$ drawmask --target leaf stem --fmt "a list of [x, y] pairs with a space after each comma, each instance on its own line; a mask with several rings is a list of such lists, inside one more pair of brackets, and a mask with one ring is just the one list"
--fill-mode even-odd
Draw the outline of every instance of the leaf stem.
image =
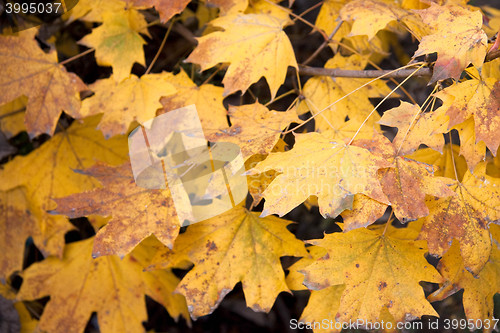
[[67, 59], [58, 63], [61, 65], [64, 65], [75, 60], [88, 54], [96, 50], [94, 49], [96, 48], [91, 48], [87, 50], [74, 56]]
[[328, 44], [336, 33], [337, 33], [341, 26], [343, 22], [344, 21], [340, 21], [329, 36], [328, 40], [325, 40], [313, 54], [302, 63], [302, 66], [305, 66], [317, 57], [317, 56]]
[[412, 126], [422, 111], [424, 106], [430, 99], [439, 86], [436, 83], [432, 91], [420, 107], [412, 119], [409, 126], [406, 131], [400, 145], [399, 146], [396, 155], [399, 155], [399, 153], [409, 133], [413, 128]]
[[410, 74], [387, 95], [380, 101], [365, 119], [356, 132], [349, 142], [348, 145], [352, 143], [354, 139], [371, 116], [385, 100], [389, 98], [396, 90], [408, 80], [416, 73], [421, 69], [422, 69], [425, 64], [426, 63], [422, 63], [419, 67]]
[[459, 183], [461, 182], [458, 179], [458, 175], [457, 171], [454, 157], [453, 144], [452, 139], [451, 132], [452, 131], [448, 132], [449, 137], [450, 151], [452, 159], [452, 163], [455, 176], [456, 181]]
[[158, 50], [155, 56], [150, 64], [144, 74], [145, 75], [149, 74], [149, 73], [156, 62], [164, 47], [166, 43], [166, 41], [172, 29], [173, 25], [174, 22], [172, 21], [169, 26], [162, 41]]

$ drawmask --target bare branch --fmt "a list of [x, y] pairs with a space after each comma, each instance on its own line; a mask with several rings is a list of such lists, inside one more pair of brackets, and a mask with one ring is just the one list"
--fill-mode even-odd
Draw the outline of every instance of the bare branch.
[[[329, 68], [321, 68], [304, 66], [300, 66], [299, 73], [304, 75], [319, 76], [347, 77], [354, 78], [374, 78], [379, 77], [385, 75], [385, 78], [405, 78], [415, 71], [411, 69], [406, 68], [398, 71], [393, 72], [393, 70], [349, 70], [338, 68], [331, 69]], [[422, 68], [419, 72], [414, 74], [414, 76], [432, 76], [432, 70], [429, 68]]]

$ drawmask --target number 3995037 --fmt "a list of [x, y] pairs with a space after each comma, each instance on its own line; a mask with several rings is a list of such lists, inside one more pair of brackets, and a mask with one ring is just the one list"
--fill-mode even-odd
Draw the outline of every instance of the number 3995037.
[[18, 2], [13, 3], [7, 2], [5, 5], [5, 12], [8, 14], [16, 13], [17, 14], [21, 13], [26, 14], [58, 14], [63, 12], [62, 3], [60, 2], [55, 2], [53, 3], [49, 2], [45, 3], [41, 2], [32, 2], [16, 3]]

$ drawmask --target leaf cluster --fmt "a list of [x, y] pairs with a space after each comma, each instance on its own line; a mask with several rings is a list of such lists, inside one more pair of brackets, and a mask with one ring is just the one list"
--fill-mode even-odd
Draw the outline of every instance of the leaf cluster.
[[[145, 295], [162, 305], [176, 322], [181, 317], [187, 324], [213, 312], [239, 282], [248, 307], [257, 312], [270, 312], [280, 292], [310, 290], [310, 298], [300, 318], [307, 322], [329, 320], [397, 323], [440, 314], [431, 303], [448, 298], [463, 289], [463, 307], [467, 320], [493, 320], [495, 294], [500, 291], [500, 71], [497, 32], [500, 28], [500, 9], [475, 6], [464, 0], [325, 0], [313, 6], [305, 1], [247, 0], [82, 0], [55, 22], [16, 33], [3, 32], [0, 36], [0, 181], [0, 299], [13, 299], [25, 331], [83, 332], [94, 312], [101, 332], [141, 332], [148, 318]], [[246, 169], [249, 198], [221, 214], [182, 229], [171, 189], [146, 189], [136, 185], [129, 159], [127, 133], [162, 113], [195, 104], [208, 142], [230, 142], [239, 145]], [[340, 230], [312, 239], [300, 237], [292, 223], [307, 229], [308, 220], [292, 214], [297, 206], [308, 210], [307, 215], [338, 226]], [[91, 231], [71, 242], [68, 236], [77, 226], [78, 217], [89, 223]], [[25, 132], [34, 149], [26, 154], [16, 154], [16, 143]], [[50, 297], [42, 311], [27, 313], [30, 302]], [[42, 259], [27, 260], [30, 247], [40, 251]], [[89, 76], [85, 69], [90, 66], [99, 71]], [[298, 258], [289, 266], [283, 257]], [[307, 40], [320, 39], [317, 46]]]

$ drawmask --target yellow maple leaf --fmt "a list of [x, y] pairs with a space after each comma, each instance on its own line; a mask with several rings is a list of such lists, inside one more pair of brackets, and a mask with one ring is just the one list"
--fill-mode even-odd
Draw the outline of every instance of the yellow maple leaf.
[[439, 177], [446, 177], [454, 179], [462, 180], [468, 169], [466, 161], [463, 156], [459, 155], [460, 147], [456, 145], [450, 146], [451, 145], [446, 145], [441, 153], [429, 148], [420, 149], [410, 155], [407, 155], [408, 158], [434, 166], [434, 176]]
[[392, 166], [383, 157], [371, 154], [368, 150], [340, 142], [333, 141], [319, 133], [296, 134], [294, 147], [290, 151], [284, 152], [272, 153], [248, 173], [260, 173], [270, 170], [275, 170], [281, 173], [269, 184], [263, 194], [266, 200], [263, 212], [263, 216], [275, 213], [282, 216], [303, 202], [311, 195], [317, 196], [321, 215], [326, 216], [336, 216], [346, 209], [351, 209], [354, 194], [362, 193], [382, 203], [390, 204], [376, 177], [377, 170]]
[[476, 139], [475, 124], [473, 117], [470, 117], [464, 122], [457, 125], [451, 128], [457, 130], [460, 137], [460, 154], [466, 159], [467, 165], [470, 170], [474, 170], [476, 166], [481, 162], [485, 160], [486, 149], [486, 145], [483, 141], [479, 141]]
[[[302, 313], [300, 320], [305, 323], [323, 323], [312, 328], [314, 333], [339, 333], [346, 330], [342, 328], [349, 328], [349, 322], [341, 322], [335, 321], [335, 316], [339, 310], [342, 294], [345, 289], [345, 285], [336, 285], [320, 290], [312, 290], [308, 303]], [[386, 307], [382, 307], [379, 317], [380, 322], [353, 321], [358, 330], [363, 328], [369, 331], [373, 330], [378, 325], [381, 327], [380, 331], [387, 332], [400, 332], [396, 329], [397, 323]]]
[[193, 104], [195, 104], [205, 136], [210, 134], [220, 128], [224, 128], [228, 126], [226, 109], [223, 104], [223, 88], [210, 84], [204, 84], [197, 86], [189, 77], [183, 69], [180, 72], [169, 79], [169, 83], [176, 89], [176, 93], [161, 98], [160, 101], [164, 107], [156, 112], [158, 115]]
[[227, 294], [232, 290], [236, 283], [242, 282], [247, 305], [256, 311], [269, 311], [279, 293], [283, 291], [290, 292], [285, 281], [285, 276], [280, 261], [280, 256], [307, 256], [303, 242], [295, 238], [293, 234], [287, 230], [286, 226], [292, 222], [272, 216], [260, 218], [256, 212], [250, 212], [240, 205], [229, 211], [210, 219], [189, 226], [186, 232], [180, 235], [177, 239], [174, 246], [174, 252], [183, 256], [188, 255], [194, 266], [181, 281], [175, 290], [186, 296], [191, 316], [194, 319], [212, 312]]
[[21, 328], [20, 333], [28, 333], [35, 332], [38, 322], [38, 320], [32, 317], [32, 315], [28, 310], [26, 306], [23, 302], [18, 302], [14, 304], [14, 305], [19, 315], [19, 320], [21, 324]]
[[81, 169], [91, 166], [98, 160], [113, 164], [121, 163], [127, 158], [127, 141], [123, 136], [105, 140], [101, 133], [95, 130], [100, 118], [95, 116], [81, 121], [76, 121], [67, 129], [55, 135], [48, 141], [36, 150], [25, 156], [17, 156], [11, 161], [5, 164], [0, 172], [0, 191], [5, 191], [20, 186], [25, 186], [27, 199], [30, 204], [32, 214], [37, 220], [41, 233], [39, 238], [35, 238], [36, 243], [44, 255], [61, 255], [64, 244], [64, 233], [72, 227], [65, 217], [51, 215], [45, 212], [55, 208], [55, 204], [51, 199], [91, 189], [100, 184], [90, 177], [76, 173], [71, 169]]
[[[393, 166], [378, 171], [378, 177], [384, 193], [389, 200], [395, 216], [403, 223], [414, 220], [430, 214], [425, 202], [426, 195], [430, 195], [438, 197], [445, 197], [456, 194], [447, 187], [447, 179], [433, 176], [433, 166], [412, 160], [399, 154], [396, 147], [384, 136], [380, 135], [370, 140], [356, 140], [352, 144], [362, 147], [379, 156], [383, 156]], [[374, 208], [376, 214], [378, 211], [378, 206], [372, 207], [374, 204], [366, 206], [362, 209]]]
[[[370, 79], [339, 78], [324, 76], [319, 77], [313, 77], [308, 80], [304, 86], [302, 93], [306, 99], [299, 104], [298, 113], [302, 114], [308, 111], [315, 115], [321, 112], [315, 119], [316, 128], [323, 131], [340, 127], [348, 116], [353, 122], [353, 126], [361, 124], [367, 117], [374, 108], [369, 99], [372, 98], [385, 97], [391, 91], [383, 81], [376, 81], [369, 85], [346, 97], [345, 96], [370, 81]], [[368, 60], [368, 56], [353, 55], [349, 57], [344, 57], [337, 53], [333, 58], [327, 61], [324, 68], [338, 68], [360, 70], [365, 68]], [[372, 126], [381, 117], [376, 113], [368, 119], [367, 124]]]
[[145, 66], [143, 46], [146, 43], [139, 33], [149, 35], [146, 28], [147, 23], [143, 16], [136, 9], [131, 9], [114, 12], [104, 12], [102, 15], [103, 24], [92, 30], [91, 34], [84, 37], [79, 43], [86, 46], [96, 48], [95, 55], [99, 65], [112, 67], [115, 80], [120, 81], [126, 78], [130, 75], [132, 67], [135, 62]]
[[206, 4], [209, 6], [214, 6], [219, 8], [220, 10], [221, 16], [236, 14], [244, 11], [248, 6], [248, 4], [249, 0], [206, 0]]
[[397, 136], [392, 140], [400, 155], [406, 155], [415, 151], [422, 143], [439, 152], [442, 152], [444, 141], [443, 133], [447, 133], [448, 118], [442, 111], [438, 111], [426, 113], [421, 113], [418, 105], [413, 104], [402, 101], [398, 107], [385, 111], [382, 117], [378, 122], [379, 124], [398, 128]]
[[465, 268], [475, 274], [479, 273], [488, 260], [491, 250], [491, 242], [488, 227], [489, 223], [500, 218], [500, 181], [485, 175], [486, 163], [482, 163], [476, 167], [474, 174], [467, 172], [462, 182], [450, 179], [448, 186], [458, 195], [435, 199], [427, 199], [430, 214], [422, 219], [423, 225], [420, 238], [428, 240], [429, 252], [435, 255], [443, 256], [449, 248], [453, 239], [459, 240], [461, 252]]
[[352, 209], [346, 210], [341, 213], [344, 225], [344, 231], [347, 231], [362, 227], [365, 227], [375, 222], [375, 221], [383, 216], [388, 206], [387, 204], [381, 203], [362, 194], [356, 194], [353, 200]]
[[283, 129], [293, 122], [301, 122], [293, 109], [286, 112], [272, 111], [260, 103], [257, 102], [253, 104], [238, 106], [230, 106], [228, 113], [232, 126], [227, 128], [221, 128], [207, 138], [209, 141], [218, 142], [231, 142], [239, 145], [242, 155], [245, 160], [256, 154], [261, 154], [265, 155], [269, 153], [277, 143]]
[[0, 78], [0, 88], [2, 92], [0, 96], [0, 104], [8, 103], [23, 95], [27, 96], [28, 100], [26, 105], [25, 120], [26, 127], [31, 138], [43, 133], [52, 135], [56, 127], [57, 122], [63, 110], [74, 118], [80, 118], [80, 103], [79, 92], [87, 88], [77, 75], [67, 72], [63, 65], [58, 64], [56, 51], [45, 53], [38, 45], [34, 35], [38, 31], [34, 28], [22, 32], [17, 36], [0, 36], [0, 67], [2, 67], [2, 74]]
[[[345, 4], [349, 2], [348, 0], [325, 0], [322, 5], [316, 19], [315, 25], [324, 31], [329, 36], [332, 34], [339, 22], [337, 20], [339, 17], [340, 11]], [[336, 34], [332, 36], [332, 40], [340, 40], [344, 37], [348, 35], [351, 29], [351, 25], [343, 23], [339, 30]]]
[[291, 13], [291, 9], [285, 8], [276, 4], [282, 2], [278, 0], [251, 0], [248, 7], [245, 11], [246, 14], [263, 14], [272, 16], [284, 22], [291, 23], [289, 14]]
[[73, 9], [63, 15], [63, 18], [67, 18], [68, 22], [72, 22], [76, 20], [80, 20], [90, 22], [103, 22], [103, 13], [114, 13], [122, 11], [128, 6], [124, 1], [118, 0], [79, 0]]
[[[263, 197], [263, 193], [269, 184], [275, 177], [277, 174], [274, 170], [270, 170], [263, 173], [258, 174], [248, 175], [247, 178], [248, 190], [254, 201], [253, 204], [255, 206], [260, 202]], [[259, 162], [263, 161], [267, 157], [264, 155], [256, 154], [249, 158], [245, 162], [245, 169], [249, 170], [256, 166]]]
[[175, 93], [175, 89], [169, 82], [172, 76], [170, 73], [164, 72], [156, 74], [147, 74], [139, 78], [133, 74], [122, 81], [118, 82], [112, 77], [99, 80], [88, 87], [96, 93], [92, 96], [84, 100], [82, 104], [81, 112], [83, 116], [87, 116], [100, 113], [104, 113], [97, 128], [101, 130], [106, 138], [116, 135], [126, 133], [130, 124], [134, 121], [141, 123], [148, 121], [155, 117], [157, 109], [161, 108], [160, 98]]
[[[2, 180], [0, 184], [0, 190], [7, 190], [19, 186], [26, 186], [28, 199], [45, 210], [53, 209], [55, 205], [51, 199], [91, 189], [98, 186], [98, 182], [89, 177], [73, 172], [73, 169], [82, 169], [90, 167], [98, 160], [112, 164], [122, 163], [127, 157], [127, 142], [125, 136], [118, 136], [109, 140], [105, 140], [101, 133], [95, 129], [100, 117], [94, 116], [81, 121], [76, 121], [67, 129], [57, 134], [42, 146], [26, 156], [18, 156], [4, 166], [0, 173]], [[18, 170], [24, 170], [20, 174]]]
[[424, 23], [428, 25], [431, 30], [431, 34], [423, 37], [416, 52], [415, 51], [414, 57], [437, 52], [438, 56], [437, 60], [434, 66], [433, 74], [431, 80], [433, 82], [451, 77], [457, 80], [460, 76], [463, 70], [471, 63], [478, 68], [481, 68], [485, 58], [487, 49], [487, 35], [482, 29], [483, 18], [480, 11], [472, 11], [457, 5], [446, 5], [442, 6], [432, 3], [430, 8], [418, 11]]
[[136, 7], [143, 8], [149, 8], [154, 6], [160, 15], [161, 22], [165, 23], [171, 18], [175, 15], [181, 13], [187, 5], [191, 0], [125, 0], [130, 4]]
[[243, 15], [230, 15], [221, 17], [211, 22], [212, 26], [221, 27], [225, 31], [217, 31], [200, 38], [198, 47], [192, 52], [187, 61], [199, 64], [202, 70], [212, 67], [221, 62], [230, 64], [223, 80], [225, 96], [240, 90], [244, 92], [249, 88], [251, 84], [257, 82], [261, 77], [265, 77], [269, 85], [272, 99], [276, 96], [278, 89], [283, 83], [289, 66], [298, 69], [293, 49], [288, 37], [283, 30], [284, 22], [270, 15], [258, 14], [251, 14]]
[[3, 237], [0, 237], [0, 247], [7, 249], [0, 259], [0, 285], [5, 283], [11, 273], [22, 270], [24, 255], [25, 242], [28, 237], [36, 233], [36, 220], [31, 215], [29, 210], [24, 188], [20, 187], [7, 191], [0, 191], [0, 233]]
[[94, 256], [115, 254], [122, 257], [131, 251], [144, 239], [153, 234], [162, 242], [171, 248], [180, 228], [180, 224], [170, 191], [166, 189], [162, 190], [153, 190], [139, 187], [134, 180], [130, 164], [126, 163], [117, 167], [112, 167], [102, 164], [98, 164], [83, 172], [98, 179], [104, 186], [87, 192], [77, 193], [67, 197], [56, 199], [57, 205], [56, 213], [77, 217], [91, 215], [112, 216], [112, 220], [97, 233], [93, 252]]
[[322, 247], [327, 251], [326, 255], [300, 271], [305, 275], [305, 285], [311, 290], [319, 290], [338, 285], [345, 285], [337, 314], [331, 318], [342, 322], [355, 321], [359, 319], [372, 322], [379, 321], [381, 311], [385, 306], [396, 321], [404, 321], [407, 317], [413, 318], [425, 315], [436, 315], [435, 311], [425, 298], [424, 292], [419, 284], [420, 281], [441, 282], [442, 279], [437, 271], [426, 261], [424, 256], [426, 249], [425, 241], [414, 241], [418, 233], [411, 228], [397, 229], [389, 226], [386, 233], [383, 227], [379, 226], [371, 230], [362, 228], [343, 233], [326, 234], [323, 239], [309, 241], [314, 245]]
[[[177, 318], [180, 314], [187, 315], [187, 310], [184, 298], [180, 295], [171, 294], [179, 280], [169, 271], [151, 273], [143, 271], [144, 253], [148, 249], [140, 249], [122, 259], [115, 256], [110, 256], [93, 259], [91, 255], [93, 238], [67, 245], [62, 260], [52, 257], [31, 266], [23, 273], [23, 283], [17, 298], [24, 300], [31, 300], [51, 295], [38, 324], [38, 329], [51, 332], [83, 332], [92, 312], [96, 312], [101, 332], [139, 332], [145, 330], [141, 323], [147, 320], [146, 304], [144, 295], [147, 294], [167, 307], [173, 317]], [[160, 295], [159, 290], [165, 293]]]
[[437, 197], [444, 197], [453, 196], [454, 192], [449, 189], [446, 184], [446, 179], [433, 176], [433, 167], [401, 156], [395, 156], [393, 159], [394, 168], [380, 171], [381, 177], [380, 181], [383, 190], [390, 202], [395, 216], [402, 222], [411, 221], [429, 215], [429, 210], [426, 204], [426, 195], [431, 195]]
[[[438, 269], [446, 281], [440, 285], [440, 288], [428, 296], [428, 300], [432, 302], [442, 300], [454, 294], [463, 288], [463, 305], [466, 317], [477, 325], [480, 320], [483, 325], [477, 327], [479, 328], [484, 327], [484, 332], [491, 332], [493, 329], [493, 323], [494, 305], [493, 298], [496, 293], [500, 291], [500, 249], [496, 246], [493, 247], [489, 260], [476, 277], [465, 269], [463, 260], [460, 254], [460, 247], [458, 242], [454, 240], [452, 245], [445, 255], [441, 259], [438, 265]], [[490, 321], [489, 329], [486, 328], [487, 321]], [[491, 228], [499, 228], [492, 224]]]
[[0, 106], [0, 130], [5, 136], [8, 139], [14, 136], [23, 131], [26, 131], [26, 127], [24, 124], [24, 120], [25, 116], [24, 112], [26, 108], [27, 99], [24, 95], [10, 102]]
[[289, 272], [286, 277], [286, 282], [290, 289], [294, 290], [308, 290], [304, 284], [304, 275], [301, 271], [305, 268], [313, 263], [317, 260], [324, 256], [327, 252], [327, 250], [321, 247], [317, 246], [309, 246], [306, 248], [309, 253], [309, 257], [303, 257], [288, 268]]
[[353, 21], [350, 36], [361, 35], [367, 35], [368, 39], [372, 39], [378, 31], [384, 29], [390, 22], [399, 21], [405, 16], [409, 15], [407, 11], [394, 4], [394, 2], [388, 2], [380, 0], [354, 0], [347, 3], [340, 11], [340, 16], [343, 21]]
[[[474, 122], [475, 144], [482, 140], [493, 154], [496, 152], [500, 144], [500, 137], [498, 133], [500, 130], [500, 82], [494, 78], [485, 78], [480, 80], [473, 79], [453, 85], [437, 93], [436, 96], [443, 100], [443, 108], [450, 119], [449, 124], [450, 128], [465, 121], [473, 116]], [[468, 137], [472, 136], [469, 133]]]

